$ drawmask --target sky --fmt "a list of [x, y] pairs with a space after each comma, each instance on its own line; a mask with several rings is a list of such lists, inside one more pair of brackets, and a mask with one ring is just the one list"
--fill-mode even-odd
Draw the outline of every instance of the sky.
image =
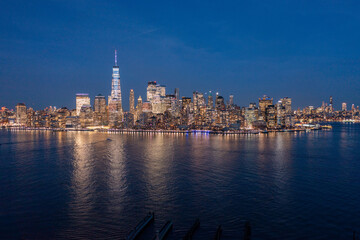
[[89, 93], [92, 103], [97, 94], [108, 96], [111, 90], [111, 76], [114, 63], [114, 50], [117, 49], [124, 109], [128, 109], [129, 89], [134, 89], [136, 100], [140, 94], [146, 100], [147, 81], [154, 81], [167, 86], [166, 90], [169, 95], [178, 87], [182, 96], [192, 96], [192, 91], [217, 92], [227, 100], [230, 94], [234, 94], [234, 102], [241, 106], [246, 106], [265, 94], [277, 100], [283, 97], [292, 97], [293, 107], [320, 106], [322, 101], [329, 102], [329, 97], [333, 96], [335, 108], [340, 108], [341, 103], [360, 105], [360, 1], [275, 1], [125, 1], [94, 1], [90, 0], [22, 1], [0, 1], [0, 106], [14, 107], [18, 102], [24, 102], [27, 106], [39, 109], [49, 106], [75, 108], [75, 93]]

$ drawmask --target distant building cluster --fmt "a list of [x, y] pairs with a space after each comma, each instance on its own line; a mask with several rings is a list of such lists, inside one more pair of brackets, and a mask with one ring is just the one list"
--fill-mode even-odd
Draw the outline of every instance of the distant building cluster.
[[172, 130], [188, 130], [192, 129], [205, 130], [216, 130], [265, 129], [269, 130], [292, 129], [296, 123], [312, 123], [334, 121], [360, 121], [359, 109], [353, 103], [350, 110], [344, 102], [340, 111], [334, 111], [332, 96], [328, 104], [323, 102], [321, 107], [309, 106], [303, 109], [292, 110], [292, 98], [286, 97], [274, 102], [273, 98], [266, 96], [259, 98], [257, 103], [250, 103], [248, 107], [241, 107], [234, 104], [234, 96], [230, 95], [226, 101], [223, 96], [211, 92], [205, 93], [194, 91], [192, 97], [180, 97], [179, 88], [175, 89], [173, 93], [167, 95], [165, 86], [153, 81], [148, 82], [145, 102], [140, 95], [135, 103], [135, 94], [132, 88], [130, 92], [129, 99], [129, 111], [123, 111], [119, 69], [115, 50], [115, 64], [113, 68], [111, 94], [106, 102], [106, 97], [102, 95], [96, 95], [92, 104], [88, 93], [76, 93], [76, 109], [59, 108], [49, 107], [43, 110], [36, 111], [22, 103], [17, 104], [15, 110], [10, 110], [3, 106], [0, 111], [0, 126], [16, 126], [38, 128], [83, 129], [108, 128], [155, 130], [159, 129]]

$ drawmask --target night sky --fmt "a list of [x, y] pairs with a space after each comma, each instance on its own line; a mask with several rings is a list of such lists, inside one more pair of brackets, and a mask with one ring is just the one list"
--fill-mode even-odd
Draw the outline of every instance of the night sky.
[[205, 92], [209, 91], [218, 92], [227, 99], [229, 94], [234, 94], [235, 104], [246, 106], [266, 94], [277, 100], [282, 97], [292, 97], [294, 108], [310, 105], [318, 106], [332, 94], [336, 108], [340, 108], [341, 101], [360, 106], [360, 1], [241, 1], [177, 1], [131, 1], [0, 1], [0, 105], [13, 108], [19, 101], [38, 109], [50, 106], [75, 108], [75, 93], [90, 93], [92, 104], [94, 96], [100, 93], [106, 96], [110, 95], [112, 67], [114, 63], [114, 50], [117, 48], [124, 108], [128, 109], [129, 89], [134, 88], [136, 100], [140, 94], [145, 100], [147, 81], [156, 81], [167, 86], [167, 93], [172, 93], [175, 87], [179, 87], [181, 96], [191, 96], [194, 90]]

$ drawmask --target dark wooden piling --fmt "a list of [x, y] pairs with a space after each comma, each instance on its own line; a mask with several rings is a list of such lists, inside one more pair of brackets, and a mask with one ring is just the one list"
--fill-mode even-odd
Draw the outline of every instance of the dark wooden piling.
[[187, 233], [183, 239], [184, 240], [192, 240], [192, 237], [195, 232], [199, 227], [200, 226], [200, 222], [199, 218], [197, 218], [192, 226]]

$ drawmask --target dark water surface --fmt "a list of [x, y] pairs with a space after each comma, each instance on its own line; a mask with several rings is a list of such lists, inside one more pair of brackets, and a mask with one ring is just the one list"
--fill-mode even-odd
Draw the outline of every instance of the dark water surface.
[[114, 134], [87, 132], [52, 133], [48, 132], [0, 131], [0, 239], [121, 239], [150, 211], [155, 211], [156, 221], [145, 232], [142, 239], [151, 239], [155, 232], [170, 218], [175, 225], [168, 239], [181, 239], [197, 216], [201, 219], [201, 226], [194, 239], [212, 239], [218, 224], [223, 226], [223, 239], [242, 239], [244, 221], [250, 220], [254, 239], [352, 239], [352, 230], [360, 231], [360, 124], [335, 124], [333, 131], [317, 131], [309, 133], [273, 133], [266, 135], [219, 136], [199, 135], [141, 134]]

